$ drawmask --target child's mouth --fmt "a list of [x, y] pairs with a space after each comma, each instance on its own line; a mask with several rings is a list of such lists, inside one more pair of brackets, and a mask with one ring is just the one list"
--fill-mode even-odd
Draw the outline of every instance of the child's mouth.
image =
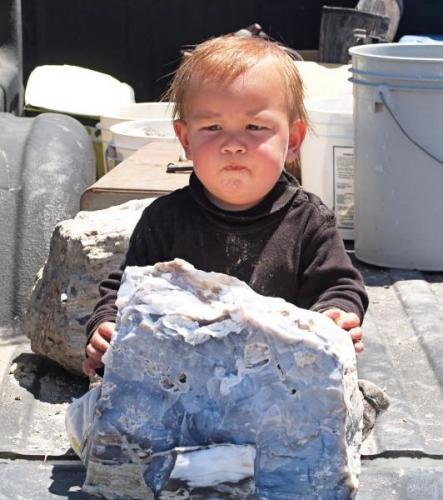
[[230, 171], [240, 171], [245, 169], [246, 167], [241, 165], [233, 164], [231, 165], [229, 165], [225, 166], [225, 170]]

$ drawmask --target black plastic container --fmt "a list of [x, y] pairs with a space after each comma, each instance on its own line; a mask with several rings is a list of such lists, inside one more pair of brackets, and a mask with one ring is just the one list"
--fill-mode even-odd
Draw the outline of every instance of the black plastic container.
[[357, 45], [378, 42], [386, 42], [385, 36], [388, 30], [390, 21], [389, 17], [362, 11], [350, 8], [343, 8], [324, 6], [322, 13], [320, 33], [319, 52], [319, 58], [321, 62], [328, 63], [348, 64], [350, 57], [348, 53], [349, 48]]

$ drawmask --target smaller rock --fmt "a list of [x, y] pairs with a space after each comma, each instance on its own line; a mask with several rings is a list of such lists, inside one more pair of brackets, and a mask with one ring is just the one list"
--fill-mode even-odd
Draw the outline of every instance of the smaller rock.
[[387, 410], [390, 404], [387, 394], [379, 387], [375, 384], [365, 379], [359, 379], [358, 385], [363, 397], [364, 412], [363, 413], [363, 420], [362, 439], [365, 440], [369, 435], [375, 424], [377, 418], [379, 414]]
[[119, 268], [124, 258], [133, 229], [145, 207], [151, 203], [153, 199], [133, 200], [121, 205], [102, 210], [87, 212], [81, 212], [73, 219], [63, 221], [57, 224], [52, 236], [48, 258], [43, 269], [37, 276], [30, 300], [25, 322], [25, 331], [31, 342], [31, 348], [36, 353], [44, 355], [57, 362], [69, 371], [81, 375], [85, 344], [85, 325], [98, 298], [98, 283], [112, 271]]

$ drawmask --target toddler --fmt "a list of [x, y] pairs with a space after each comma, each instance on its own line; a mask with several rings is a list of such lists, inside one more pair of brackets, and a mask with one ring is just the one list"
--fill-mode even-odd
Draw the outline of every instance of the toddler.
[[335, 215], [316, 196], [303, 190], [295, 178], [285, 171], [285, 164], [296, 159], [306, 131], [307, 117], [303, 102], [303, 86], [294, 62], [281, 46], [261, 38], [226, 35], [202, 43], [184, 60], [176, 73], [167, 96], [174, 104], [174, 128], [188, 158], [193, 161], [194, 168], [188, 186], [156, 200], [146, 208], [131, 237], [128, 252], [120, 270], [114, 272], [100, 284], [100, 298], [87, 325], [85, 373], [91, 376], [102, 367], [102, 356], [109, 346], [116, 316], [115, 300], [125, 266], [144, 266], [178, 257], [187, 260], [198, 269], [229, 274], [244, 281], [260, 294], [279, 297], [298, 306], [327, 314], [350, 335], [358, 353], [363, 350], [361, 324], [368, 302], [362, 278], [350, 261], [336, 227]]

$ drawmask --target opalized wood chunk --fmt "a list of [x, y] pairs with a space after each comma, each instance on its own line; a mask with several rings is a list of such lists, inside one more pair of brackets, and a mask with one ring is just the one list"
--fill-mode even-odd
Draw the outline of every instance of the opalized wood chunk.
[[[281, 299], [260, 296], [238, 279], [221, 274], [198, 271], [182, 259], [143, 268], [127, 267], [118, 298], [117, 330], [105, 359], [106, 366], [101, 396], [90, 439], [86, 490], [113, 498], [172, 498], [173, 491], [196, 498], [267, 498], [271, 499], [348, 498], [355, 494], [360, 467], [362, 401], [358, 390], [355, 355], [350, 336], [323, 315], [298, 308]], [[189, 452], [197, 452], [192, 463]]]

